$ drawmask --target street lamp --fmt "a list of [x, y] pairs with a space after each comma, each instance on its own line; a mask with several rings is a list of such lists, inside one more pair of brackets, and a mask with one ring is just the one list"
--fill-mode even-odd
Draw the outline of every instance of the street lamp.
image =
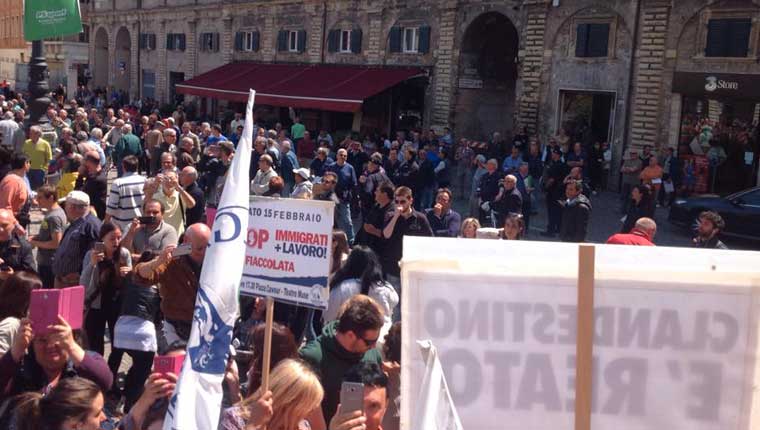
[[57, 137], [48, 117], [47, 116], [47, 110], [51, 102], [49, 97], [48, 70], [42, 40], [37, 40], [32, 42], [32, 52], [29, 65], [29, 83], [28, 88], [31, 98], [29, 105], [29, 114], [28, 125], [38, 125], [42, 128], [43, 134], [43, 138], [52, 143]]
[[29, 120], [30, 125], [36, 125], [49, 124], [49, 119], [47, 116], [47, 110], [51, 101], [48, 95], [49, 91], [49, 87], [47, 79], [47, 65], [44, 53], [42, 40], [32, 41], [32, 52], [29, 65], [29, 83], [28, 87], [31, 97], [29, 108], [30, 111]]

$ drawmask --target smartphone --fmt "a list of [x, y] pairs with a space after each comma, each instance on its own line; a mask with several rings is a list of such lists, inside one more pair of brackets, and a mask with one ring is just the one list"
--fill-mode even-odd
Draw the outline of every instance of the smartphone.
[[190, 254], [192, 250], [192, 245], [190, 244], [182, 244], [178, 246], [177, 246], [172, 253], [172, 257], [177, 257]]
[[152, 216], [142, 216], [138, 218], [140, 224], [147, 225], [151, 225], [156, 223], [156, 217]]
[[93, 252], [97, 253], [101, 253], [105, 251], [105, 246], [104, 242], [95, 242], [93, 246]]
[[341, 386], [340, 398], [341, 410], [342, 414], [358, 411], [363, 411], [364, 385], [361, 383], [347, 382], [343, 382]]
[[180, 375], [181, 369], [185, 358], [185, 354], [178, 354], [180, 355], [168, 356], [155, 356], [153, 364], [153, 372], [163, 374], [172, 373], [178, 376]]

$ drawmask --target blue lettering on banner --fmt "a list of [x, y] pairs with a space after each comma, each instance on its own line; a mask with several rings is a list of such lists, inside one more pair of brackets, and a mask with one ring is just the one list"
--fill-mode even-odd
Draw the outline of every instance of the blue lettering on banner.
[[231, 212], [225, 212], [223, 213], [217, 213], [215, 220], [214, 226], [218, 225], [216, 224], [223, 225], [219, 222], [224, 215], [232, 219], [234, 226], [234, 231], [232, 235], [226, 238], [222, 238], [222, 233], [220, 229], [214, 230], [214, 242], [228, 242], [236, 239], [240, 236], [241, 230], [241, 222], [239, 217], [235, 214]]

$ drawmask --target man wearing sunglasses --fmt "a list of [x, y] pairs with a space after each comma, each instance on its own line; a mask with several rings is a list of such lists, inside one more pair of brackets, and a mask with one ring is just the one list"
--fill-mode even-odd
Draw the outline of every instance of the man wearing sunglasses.
[[322, 410], [325, 422], [329, 422], [335, 413], [339, 402], [342, 379], [347, 371], [359, 363], [375, 363], [381, 366], [381, 357], [379, 352], [375, 347], [380, 336], [380, 332], [384, 319], [380, 306], [370, 297], [363, 295], [356, 295], [344, 304], [344, 309], [338, 320], [327, 323], [321, 335], [304, 346], [299, 352], [300, 357], [311, 365], [318, 372], [324, 391], [324, 397], [322, 403]]
[[386, 240], [385, 251], [380, 257], [386, 278], [394, 287], [400, 296], [400, 271], [399, 262], [403, 254], [402, 245], [404, 236], [433, 236], [433, 232], [426, 215], [413, 209], [414, 200], [412, 196], [412, 189], [403, 186], [396, 189], [394, 199], [395, 211], [386, 215], [386, 224], [383, 230], [383, 236]]

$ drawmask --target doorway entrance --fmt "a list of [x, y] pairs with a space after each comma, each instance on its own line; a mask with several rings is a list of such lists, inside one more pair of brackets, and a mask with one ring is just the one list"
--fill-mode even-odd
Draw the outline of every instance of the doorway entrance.
[[560, 90], [559, 100], [560, 110], [558, 121], [558, 128], [562, 127], [573, 142], [580, 142], [587, 150], [596, 142], [609, 142], [614, 130], [614, 121], [616, 94], [611, 92]]
[[181, 83], [185, 81], [185, 74], [181, 72], [169, 72], [169, 102], [176, 105], [180, 104], [184, 102], [184, 94], [178, 94], [176, 91], [176, 85]]
[[500, 132], [503, 136], [512, 132], [515, 106], [519, 36], [515, 27], [508, 17], [498, 12], [487, 12], [476, 18], [468, 27], [462, 40], [458, 74], [456, 107], [455, 112], [455, 133], [459, 136], [475, 139], [485, 139], [494, 132]]

